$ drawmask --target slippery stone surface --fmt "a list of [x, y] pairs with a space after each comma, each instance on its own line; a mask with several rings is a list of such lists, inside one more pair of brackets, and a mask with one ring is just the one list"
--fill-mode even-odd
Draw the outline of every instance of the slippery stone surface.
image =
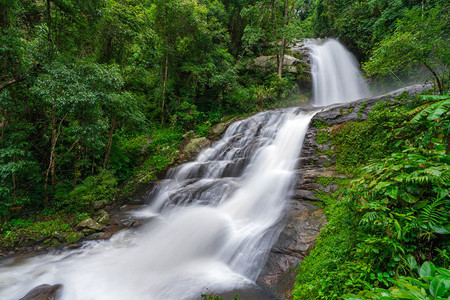
[[52, 286], [47, 284], [43, 284], [38, 286], [34, 288], [26, 294], [23, 298], [19, 299], [20, 300], [55, 300], [59, 299], [59, 292], [62, 288], [62, 284], [57, 284]]
[[281, 233], [276, 243], [269, 254], [268, 261], [260, 275], [257, 281], [258, 284], [270, 290], [273, 295], [278, 299], [288, 299], [293, 288], [293, 284], [295, 280], [297, 264], [302, 261], [313, 247], [316, 239], [318, 236], [321, 228], [326, 224], [326, 220], [323, 209], [305, 201], [292, 201], [289, 206], [289, 209], [286, 216], [286, 226]]

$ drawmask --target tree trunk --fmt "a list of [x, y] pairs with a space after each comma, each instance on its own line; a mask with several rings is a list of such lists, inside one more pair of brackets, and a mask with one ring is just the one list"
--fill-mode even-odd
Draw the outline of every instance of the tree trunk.
[[54, 174], [54, 161], [55, 155], [54, 150], [55, 152], [56, 128], [56, 115], [55, 108], [53, 105], [51, 110], [52, 118], [52, 132], [50, 144], [50, 153], [49, 164], [46, 173], [45, 181], [44, 185], [45, 195], [45, 199], [47, 203], [49, 202], [48, 191], [48, 185], [49, 177], [50, 173]]
[[52, 129], [51, 144], [49, 164], [46, 173], [45, 183], [44, 187], [45, 193], [45, 198], [46, 202], [49, 202], [48, 191], [48, 185], [49, 175], [51, 175], [51, 179], [52, 191], [54, 195], [55, 189], [55, 175], [56, 157], [56, 153], [55, 151], [57, 142], [60, 136], [62, 123], [67, 115], [67, 113], [62, 119], [57, 126], [56, 119], [56, 110], [54, 106], [52, 106]]
[[[279, 78], [282, 78], [283, 68], [284, 62], [285, 44], [286, 44], [284, 30], [283, 31], [282, 35], [281, 44], [281, 49], [279, 54], [278, 63], [278, 74]], [[289, 0], [286, 0], [285, 5], [284, 17], [283, 22], [283, 29], [284, 29], [287, 24], [287, 19], [289, 3]]]
[[10, 28], [9, 27], [9, 23], [8, 8], [6, 4], [2, 3], [0, 3], [0, 27], [4, 29]]
[[80, 166], [79, 162], [81, 158], [81, 147], [82, 146], [78, 145], [78, 152], [74, 166], [74, 172], [73, 187], [74, 189], [77, 185], [80, 172]]
[[48, 31], [48, 40], [50, 43], [51, 45], [51, 2], [52, 1], [48, 0], [46, 2], [47, 23]]
[[116, 119], [114, 118], [112, 118], [110, 129], [108, 137], [108, 141], [105, 158], [103, 166], [103, 169], [107, 169], [109, 164], [111, 151], [112, 143], [113, 139], [113, 135], [115, 130]]
[[[164, 76], [163, 83], [162, 101], [161, 120], [162, 125], [164, 125], [164, 118], [165, 100], [166, 89], [168, 74], [168, 63], [169, 57], [168, 59], [168, 54], [166, 51], [165, 60]], [[166, 41], [166, 45], [167, 47], [167, 43]], [[167, 49], [166, 50], [167, 52]]]
[[12, 176], [13, 186], [13, 198], [15, 199], [17, 195], [17, 184], [15, 175], [13, 172]]
[[439, 90], [440, 94], [443, 95], [443, 87], [438, 75], [437, 74], [426, 61], [422, 61], [425, 66], [433, 75], [437, 83]]

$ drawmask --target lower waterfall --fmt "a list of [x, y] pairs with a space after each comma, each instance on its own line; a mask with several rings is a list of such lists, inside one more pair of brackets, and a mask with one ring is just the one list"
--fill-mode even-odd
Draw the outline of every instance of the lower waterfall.
[[[295, 182], [295, 167], [309, 123], [314, 113], [295, 108], [264, 112], [230, 125], [223, 138], [199, 154], [195, 161], [182, 165], [170, 171], [166, 179], [156, 186], [148, 198], [149, 204], [144, 210], [135, 213], [147, 223], [138, 230], [126, 230], [115, 235], [108, 241], [88, 242], [80, 249], [33, 257], [19, 261], [11, 259], [2, 262], [0, 273], [0, 299], [17, 299], [24, 296], [30, 289], [41, 284], [63, 284], [62, 299], [108, 299], [199, 299], [202, 293], [218, 293], [256, 288], [255, 281], [273, 244], [280, 233], [275, 224], [279, 221]], [[259, 295], [253, 299], [261, 299]]]

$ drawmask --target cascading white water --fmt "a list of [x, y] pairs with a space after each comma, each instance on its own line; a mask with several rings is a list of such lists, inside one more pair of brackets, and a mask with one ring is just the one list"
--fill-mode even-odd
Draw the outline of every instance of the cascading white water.
[[[22, 259], [9, 258], [0, 262], [0, 299], [18, 299], [35, 286], [43, 284], [63, 284], [63, 300], [168, 299], [198, 299], [201, 293], [211, 291], [215, 292], [256, 289], [255, 281], [263, 266], [267, 254], [278, 236], [280, 228], [274, 225], [279, 221], [295, 180], [295, 164], [313, 113], [306, 113], [299, 109], [286, 109], [261, 113], [242, 121], [235, 122], [230, 126], [222, 139], [201, 153], [196, 160], [173, 169], [148, 197], [150, 205], [134, 215], [150, 221], [138, 230], [121, 231], [108, 241], [88, 242], [80, 249]], [[313, 77], [316, 105], [322, 105], [350, 101], [368, 96], [368, 89], [361, 77], [355, 59], [336, 40], [328, 40], [322, 45], [310, 44], [313, 60]], [[264, 294], [253, 294], [253, 299], [261, 300]]]
[[368, 85], [364, 80], [359, 69], [359, 65], [355, 57], [340, 43], [334, 39], [326, 39], [324, 42], [319, 39], [316, 40], [310, 40], [307, 46], [310, 50], [312, 61], [312, 76], [313, 86], [314, 104], [318, 106], [323, 106], [331, 104], [349, 102], [370, 96]]
[[143, 218], [153, 218], [139, 231], [124, 231], [116, 235], [110, 241], [91, 242], [82, 249], [34, 257], [20, 261], [4, 261], [0, 267], [0, 299], [18, 299], [33, 287], [42, 284], [64, 284], [62, 299], [198, 299], [200, 294], [209, 291], [220, 292], [255, 286], [255, 281], [262, 267], [266, 256], [278, 235], [274, 225], [279, 220], [295, 178], [295, 166], [312, 113], [305, 113], [298, 109], [286, 109], [261, 113], [245, 120], [233, 123], [220, 141], [202, 152], [195, 161], [172, 170], [167, 179], [157, 186], [151, 196], [149, 207], [135, 214]]

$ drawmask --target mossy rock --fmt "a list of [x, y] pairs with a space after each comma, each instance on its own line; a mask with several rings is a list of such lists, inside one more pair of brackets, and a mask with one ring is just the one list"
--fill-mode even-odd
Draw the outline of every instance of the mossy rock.
[[84, 238], [84, 234], [81, 232], [73, 232], [75, 233], [71, 233], [66, 236], [66, 241], [68, 244], [72, 244], [75, 243]]

